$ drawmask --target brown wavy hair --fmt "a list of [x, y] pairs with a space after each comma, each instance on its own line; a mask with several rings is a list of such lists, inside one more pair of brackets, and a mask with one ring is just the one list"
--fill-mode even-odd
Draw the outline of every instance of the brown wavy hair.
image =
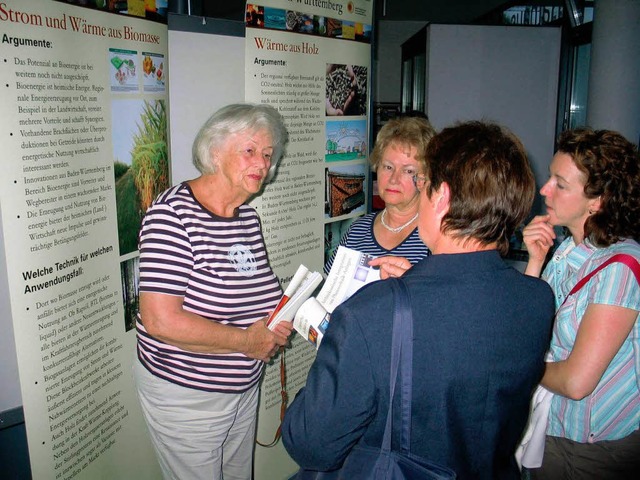
[[584, 192], [587, 198], [600, 198], [600, 209], [586, 220], [584, 227], [584, 234], [595, 246], [606, 247], [624, 238], [640, 239], [640, 159], [637, 147], [619, 133], [611, 130], [592, 130], [587, 127], [563, 132], [558, 139], [557, 151], [570, 155], [577, 168], [585, 175], [586, 181]]
[[442, 232], [459, 239], [473, 239], [485, 246], [495, 242], [500, 253], [504, 255], [508, 252], [509, 240], [518, 225], [522, 223], [530, 211], [535, 193], [535, 180], [522, 143], [514, 134], [499, 125], [477, 121], [470, 121], [446, 128], [432, 139], [427, 148], [427, 195], [431, 195], [445, 182], [450, 186], [450, 202], [449, 209], [442, 222]]

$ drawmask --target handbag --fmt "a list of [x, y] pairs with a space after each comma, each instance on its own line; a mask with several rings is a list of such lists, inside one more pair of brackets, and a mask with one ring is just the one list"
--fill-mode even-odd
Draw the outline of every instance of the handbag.
[[[402, 480], [406, 479], [421, 480], [443, 480], [456, 478], [455, 472], [448, 468], [434, 463], [410, 453], [412, 378], [413, 322], [407, 287], [401, 279], [388, 279], [394, 294], [394, 308], [390, 375], [389, 404], [382, 444], [379, 448], [364, 445], [360, 443], [355, 445], [346, 458], [341, 468], [331, 471], [323, 472], [301, 469], [295, 478], [299, 480]], [[398, 374], [400, 375], [402, 420], [401, 425], [401, 451], [391, 451], [392, 419], [392, 406]]]

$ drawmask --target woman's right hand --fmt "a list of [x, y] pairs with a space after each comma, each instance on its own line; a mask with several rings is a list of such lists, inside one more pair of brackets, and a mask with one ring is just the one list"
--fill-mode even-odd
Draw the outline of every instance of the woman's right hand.
[[390, 256], [377, 257], [369, 260], [368, 266], [379, 267], [381, 279], [394, 278], [401, 277], [412, 266], [408, 259], [404, 257], [388, 255]]
[[293, 326], [292, 322], [280, 322], [273, 331], [266, 327], [265, 319], [256, 322], [245, 330], [247, 335], [246, 340], [246, 344], [243, 352], [247, 357], [267, 362], [276, 354], [281, 347], [287, 344], [289, 336], [293, 330]]
[[548, 221], [550, 215], [540, 215], [533, 218], [531, 222], [523, 229], [523, 241], [529, 255], [529, 261], [526, 272], [528, 275], [539, 276], [541, 270], [549, 250], [553, 245], [556, 235], [552, 225]]

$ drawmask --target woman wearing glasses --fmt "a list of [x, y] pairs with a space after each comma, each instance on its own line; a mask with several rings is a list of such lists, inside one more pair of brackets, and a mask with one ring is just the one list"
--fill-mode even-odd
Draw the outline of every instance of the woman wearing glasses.
[[201, 176], [170, 188], [160, 195], [146, 213], [140, 233], [140, 310], [137, 325], [137, 360], [134, 369], [141, 408], [165, 479], [251, 479], [259, 383], [265, 365], [286, 342], [291, 330], [291, 322], [282, 323], [271, 332], [263, 320], [275, 307], [281, 295], [279, 283], [269, 265], [259, 219], [255, 209], [247, 204], [273, 176], [287, 140], [287, 132], [281, 116], [274, 108], [266, 105], [234, 104], [219, 109], [203, 125], [194, 142], [193, 161]]
[[[376, 257], [393, 255], [406, 258], [412, 265], [429, 255], [429, 250], [419, 238], [417, 227], [418, 209], [418, 191], [415, 185], [414, 176], [423, 174], [425, 170], [425, 153], [428, 142], [435, 135], [435, 131], [427, 119], [416, 117], [402, 117], [391, 120], [383, 126], [378, 134], [375, 147], [370, 157], [371, 167], [377, 174], [379, 195], [385, 203], [385, 207], [382, 211], [365, 215], [354, 222], [339, 244]], [[326, 274], [330, 270], [333, 260], [333, 256], [325, 266]]]

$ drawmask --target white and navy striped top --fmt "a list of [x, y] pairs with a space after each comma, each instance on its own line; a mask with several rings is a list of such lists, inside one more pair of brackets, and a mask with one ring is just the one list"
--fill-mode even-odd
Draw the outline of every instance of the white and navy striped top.
[[[140, 234], [140, 291], [180, 296], [184, 298], [183, 308], [213, 321], [244, 328], [267, 315], [276, 305], [282, 293], [278, 280], [269, 266], [259, 218], [255, 210], [247, 205], [240, 206], [232, 218], [218, 217], [201, 205], [195, 198], [188, 184], [184, 183], [173, 187], [159, 195], [144, 217]], [[176, 384], [200, 390], [227, 393], [237, 393], [245, 391], [259, 381], [263, 363], [239, 353], [223, 354], [206, 354], [189, 352], [151, 337], [139, 320], [137, 324], [138, 356], [141, 362], [152, 374]]]
[[[360, 252], [376, 257], [389, 255], [400, 256], [407, 258], [411, 264], [415, 264], [430, 255], [430, 251], [422, 241], [419, 236], [417, 227], [415, 228], [405, 240], [393, 249], [388, 250], [381, 246], [375, 238], [373, 228], [374, 223], [376, 216], [381, 212], [375, 212], [363, 216], [354, 221], [340, 241], [340, 245], [342, 245]], [[330, 271], [337, 249], [326, 264], [324, 270], [326, 275]]]

